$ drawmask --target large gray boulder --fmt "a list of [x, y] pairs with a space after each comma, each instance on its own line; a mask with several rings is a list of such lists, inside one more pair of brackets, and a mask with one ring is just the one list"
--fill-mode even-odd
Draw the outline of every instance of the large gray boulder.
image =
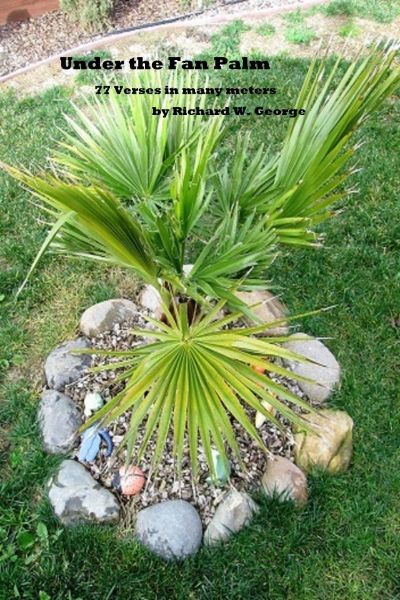
[[77, 431], [81, 423], [81, 415], [71, 398], [62, 393], [55, 390], [47, 390], [42, 393], [41, 398], [38, 415], [39, 426], [42, 434], [44, 448], [48, 453], [55, 454], [68, 452], [72, 448]]
[[248, 494], [231, 489], [224, 497], [218, 506], [214, 516], [207, 528], [204, 535], [204, 542], [208, 545], [212, 545], [226, 540], [234, 533], [238, 532], [250, 522], [254, 513], [258, 511], [258, 507]]
[[288, 342], [284, 344], [284, 347], [320, 364], [305, 363], [289, 360], [284, 361], [286, 365], [295, 373], [309, 379], [316, 383], [298, 381], [299, 386], [313, 403], [320, 404], [324, 402], [329, 396], [334, 388], [338, 386], [340, 381], [340, 366], [335, 357], [325, 345], [317, 339], [302, 333], [298, 333], [291, 336]]
[[62, 392], [66, 385], [76, 381], [85, 371], [91, 365], [91, 359], [90, 355], [84, 354], [73, 354], [73, 351], [91, 347], [87, 339], [79, 338], [78, 339], [66, 342], [62, 344], [52, 351], [47, 358], [44, 368], [48, 387]]
[[80, 324], [80, 329], [83, 334], [88, 337], [94, 337], [101, 333], [112, 330], [115, 325], [132, 319], [137, 313], [137, 307], [132, 301], [125, 299], [112, 299], [95, 304], [85, 310], [81, 317]]
[[195, 508], [185, 500], [170, 500], [149, 507], [140, 511], [137, 516], [136, 527], [136, 533], [140, 542], [155, 554], [166, 560], [177, 560], [182, 559], [197, 552], [201, 544], [202, 536], [202, 526], [200, 518]]
[[55, 476], [50, 480], [48, 494], [50, 502], [56, 515], [64, 525], [71, 526], [89, 522], [104, 523], [114, 523], [118, 521], [120, 508], [118, 502], [112, 493], [97, 483], [86, 469], [78, 462], [71, 460], [64, 460]]
[[262, 484], [265, 494], [269, 497], [273, 497], [277, 496], [279, 501], [290, 500], [294, 501], [299, 506], [306, 504], [308, 498], [307, 483], [307, 479], [304, 473], [295, 464], [285, 457], [276, 456], [268, 460], [266, 470], [262, 478]]

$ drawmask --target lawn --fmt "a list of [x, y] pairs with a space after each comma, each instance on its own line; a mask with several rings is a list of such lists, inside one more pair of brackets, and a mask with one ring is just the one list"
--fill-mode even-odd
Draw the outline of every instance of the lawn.
[[[292, 313], [334, 305], [334, 309], [308, 319], [302, 326], [309, 334], [333, 338], [327, 342], [343, 367], [342, 388], [333, 395], [329, 405], [345, 409], [355, 420], [354, 457], [349, 472], [335, 477], [319, 474], [310, 477], [310, 501], [303, 511], [257, 498], [263, 508], [250, 526], [222, 548], [207, 549], [181, 564], [166, 564], [137, 546], [130, 528], [85, 527], [68, 530], [58, 526], [46, 501], [45, 483], [60, 459], [43, 453], [35, 420], [41, 380], [41, 363], [52, 347], [75, 334], [80, 312], [91, 304], [116, 295], [133, 295], [138, 283], [122, 273], [46, 256], [18, 302], [13, 297], [47, 231], [36, 208], [28, 202], [29, 195], [8, 177], [0, 174], [0, 337], [1, 425], [0, 600], [19, 598], [34, 600], [156, 598], [190, 600], [262, 598], [300, 600], [325, 599], [392, 599], [400, 597], [400, 499], [399, 340], [400, 280], [399, 242], [400, 236], [400, 159], [400, 104], [392, 98], [381, 112], [365, 123], [358, 137], [365, 142], [358, 153], [358, 171], [351, 176], [350, 185], [359, 191], [348, 199], [345, 210], [323, 227], [327, 239], [322, 251], [297, 251], [276, 261], [272, 275]], [[19, 101], [10, 93], [0, 93], [0, 159], [37, 168], [43, 164], [63, 125], [62, 113], [70, 110], [71, 89], [54, 88], [40, 96]], [[304, 61], [275, 57], [271, 71], [265, 77], [253, 72], [219, 73], [227, 85], [278, 87], [274, 106], [294, 105], [296, 94], [307, 65]], [[221, 160], [227, 160], [236, 133], [251, 129], [254, 150], [263, 142], [274, 149], [283, 137], [285, 121], [279, 117], [229, 117], [229, 130]], [[246, 95], [246, 106], [267, 105], [267, 101]]]

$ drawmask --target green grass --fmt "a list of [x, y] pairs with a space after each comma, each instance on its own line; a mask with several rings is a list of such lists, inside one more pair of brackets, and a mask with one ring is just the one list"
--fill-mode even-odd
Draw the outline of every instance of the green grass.
[[212, 51], [215, 56], [233, 56], [238, 54], [239, 52], [240, 41], [242, 33], [250, 30], [250, 27], [241, 20], [237, 19], [232, 21], [211, 36], [211, 47]]
[[273, 24], [267, 23], [263, 23], [263, 24], [256, 28], [256, 33], [265, 37], [269, 37], [273, 36], [276, 31], [276, 29]]
[[353, 38], [359, 36], [363, 30], [353, 22], [350, 19], [346, 24], [341, 27], [339, 31], [339, 35], [343, 37], [349, 37]]
[[400, 0], [332, 0], [329, 4], [321, 8], [321, 12], [327, 15], [334, 16], [340, 15], [353, 16], [357, 16], [366, 18], [370, 18], [379, 22], [392, 22], [396, 17], [400, 15]]
[[296, 44], [303, 44], [308, 45], [311, 41], [317, 37], [315, 31], [310, 27], [304, 24], [299, 24], [299, 25], [285, 28], [285, 39], [290, 42]]
[[311, 27], [306, 24], [305, 13], [299, 9], [295, 11], [287, 13], [284, 17], [286, 24], [284, 30], [285, 39], [291, 43], [308, 45], [311, 41], [317, 37], [315, 32]]
[[[61, 528], [53, 517], [45, 498], [44, 485], [60, 458], [46, 456], [41, 449], [36, 423], [37, 402], [42, 360], [54, 345], [74, 334], [80, 312], [91, 303], [135, 289], [136, 283], [116, 272], [46, 257], [17, 303], [12, 298], [44, 236], [45, 228], [23, 190], [13, 181], [0, 174], [0, 293], [0, 358], [3, 369], [0, 421], [2, 425], [0, 489], [0, 599], [55, 600], [155, 599], [208, 600], [252, 598], [278, 600], [392, 600], [400, 596], [400, 579], [397, 566], [400, 558], [400, 445], [398, 362], [399, 332], [390, 321], [400, 313], [399, 208], [400, 171], [398, 153], [400, 142], [400, 105], [389, 101], [384, 110], [367, 121], [357, 138], [365, 140], [357, 158], [360, 170], [352, 176], [351, 185], [359, 189], [341, 214], [324, 226], [326, 245], [321, 251], [297, 251], [275, 262], [273, 275], [293, 313], [335, 304], [336, 308], [308, 319], [301, 327], [312, 334], [333, 337], [328, 343], [340, 361], [344, 372], [341, 390], [335, 393], [329, 405], [345, 409], [355, 420], [354, 459], [349, 472], [335, 477], [317, 474], [310, 477], [310, 502], [303, 511], [259, 499], [262, 510], [250, 526], [221, 548], [205, 550], [182, 564], [165, 564], [136, 545], [132, 532], [121, 527], [82, 527], [70, 530]], [[13, 95], [0, 94], [0, 144], [2, 160], [28, 166], [44, 164], [64, 111], [69, 111], [68, 93], [56, 88], [37, 98], [18, 102]], [[274, 98], [245, 97], [249, 110], [256, 105], [293, 105], [307, 63], [276, 57], [267, 82], [279, 90]], [[228, 136], [219, 160], [227, 160], [240, 132], [251, 128], [253, 150], [263, 142], [273, 151], [283, 137], [283, 119], [248, 117], [229, 119]], [[218, 72], [218, 82], [224, 76], [226, 85], [255, 85], [260, 80], [257, 72]]]

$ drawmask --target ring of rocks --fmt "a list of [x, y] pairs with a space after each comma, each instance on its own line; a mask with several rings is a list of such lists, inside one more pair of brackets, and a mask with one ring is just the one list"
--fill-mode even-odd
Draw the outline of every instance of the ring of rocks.
[[[135, 495], [127, 496], [115, 487], [115, 475], [124, 462], [124, 451], [119, 452], [118, 448], [128, 425], [128, 415], [121, 417], [107, 429], [112, 449], [102, 442], [95, 458], [89, 461], [79, 460], [81, 440], [78, 430], [88, 415], [85, 399], [91, 394], [100, 394], [106, 403], [118, 390], [113, 383], [117, 373], [111, 370], [91, 372], [90, 367], [102, 364], [95, 349], [127, 349], [144, 342], [132, 333], [132, 325], [145, 326], [145, 315], [159, 316], [160, 307], [158, 294], [154, 288], [147, 286], [142, 289], [135, 302], [122, 298], [108, 300], [89, 307], [80, 318], [80, 337], [63, 343], [51, 352], [44, 364], [46, 384], [42, 392], [38, 412], [38, 420], [44, 449], [47, 453], [67, 455], [47, 484], [48, 496], [55, 514], [65, 526], [87, 523], [119, 523], [133, 524], [138, 541], [159, 556], [167, 560], [184, 558], [197, 552], [202, 544], [213, 545], [227, 540], [230, 536], [248, 525], [259, 509], [252, 497], [253, 492], [259, 490], [276, 501], [291, 501], [301, 508], [308, 500], [307, 475], [314, 467], [336, 473], [347, 469], [351, 460], [353, 420], [346, 412], [327, 408], [326, 404], [334, 389], [340, 385], [340, 366], [331, 351], [317, 338], [297, 333], [292, 334], [285, 346], [320, 364], [284, 363], [291, 371], [313, 380], [312, 384], [278, 379], [281, 383], [316, 406], [318, 410], [308, 418], [318, 433], [293, 432], [283, 419], [283, 433], [259, 415], [251, 414], [268, 449], [267, 455], [258, 449], [237, 423], [236, 432], [246, 468], [246, 472], [230, 457], [231, 476], [228, 482], [217, 485], [210, 481], [204, 454], [198, 449], [201, 471], [198, 484], [191, 483], [189, 458], [184, 464], [182, 480], [175, 480], [171, 439], [167, 443], [159, 473], [152, 474], [150, 468], [152, 446], [139, 466], [145, 477], [145, 487]], [[284, 317], [288, 309], [268, 292], [242, 293], [242, 299], [250, 305], [261, 302], [256, 312], [265, 323]], [[286, 325], [276, 330], [269, 330], [270, 335], [290, 333]], [[81, 348], [93, 348], [93, 354], [73, 354]]]

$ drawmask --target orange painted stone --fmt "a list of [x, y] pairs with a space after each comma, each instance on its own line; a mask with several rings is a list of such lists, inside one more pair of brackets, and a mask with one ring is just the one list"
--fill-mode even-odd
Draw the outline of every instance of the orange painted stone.
[[265, 373], [265, 369], [263, 367], [256, 365], [252, 365], [252, 370], [259, 374], [263, 374]]
[[131, 465], [126, 471], [125, 467], [121, 467], [114, 481], [114, 485], [120, 490], [122, 494], [129, 496], [136, 495], [141, 491], [144, 485], [145, 481], [145, 477], [143, 471], [137, 466]]

